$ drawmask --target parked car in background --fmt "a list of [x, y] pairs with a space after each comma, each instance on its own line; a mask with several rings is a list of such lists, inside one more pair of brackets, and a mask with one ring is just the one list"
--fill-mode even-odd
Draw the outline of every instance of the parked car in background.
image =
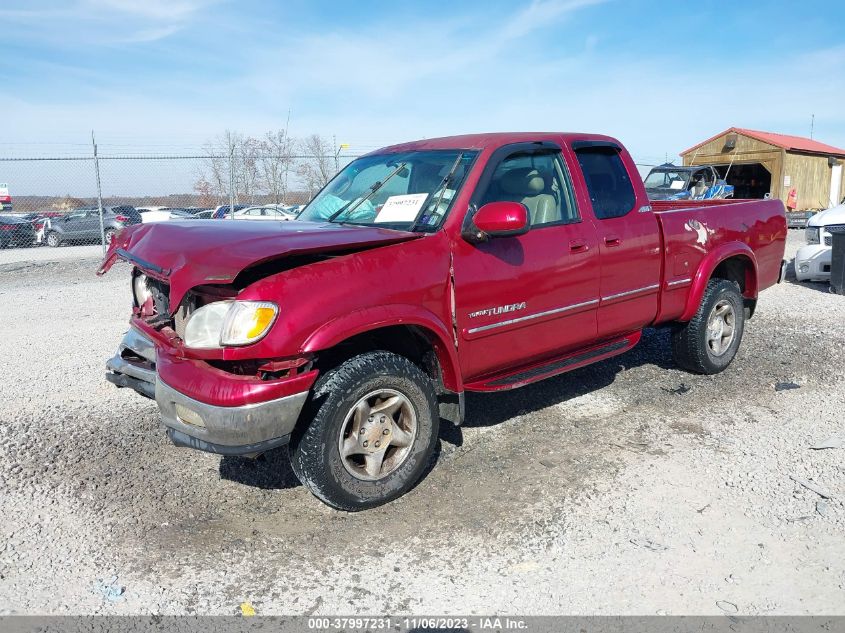
[[728, 198], [733, 197], [734, 187], [726, 184], [712, 166], [678, 166], [669, 163], [653, 168], [643, 182], [650, 200], [702, 200]]
[[160, 207], [155, 208], [147, 207], [141, 207], [137, 209], [140, 213], [142, 223], [156, 222], [174, 220], [193, 219], [195, 216], [191, 213], [180, 208]]
[[806, 236], [807, 245], [798, 250], [795, 257], [795, 268], [796, 278], [800, 281], [829, 281], [831, 272], [832, 252], [832, 235], [826, 230], [828, 226], [845, 225], [845, 204], [840, 204], [814, 215], [807, 221]]
[[286, 208], [274, 205], [249, 207], [235, 212], [235, 219], [282, 221], [288, 221], [296, 219], [296, 214], [291, 212]]
[[[211, 218], [216, 219], [231, 218], [231, 214], [229, 205], [220, 205], [214, 209]], [[251, 205], [237, 204], [233, 206], [235, 212], [246, 208]]]
[[[96, 206], [77, 209], [60, 218], [48, 219], [44, 231], [44, 239], [48, 246], [55, 247], [69, 243], [96, 242], [100, 240], [100, 223], [99, 210]], [[104, 208], [103, 221], [105, 240], [108, 245], [114, 237], [123, 227], [142, 223], [141, 215], [135, 208], [127, 205]]]
[[30, 220], [25, 218], [5, 215], [0, 215], [0, 248], [21, 247], [31, 246], [35, 243], [36, 235], [35, 229], [33, 224]]
[[196, 219], [213, 219], [213, 215], [215, 211], [211, 209], [207, 209], [209, 210], [204, 210], [193, 213], [193, 217]]

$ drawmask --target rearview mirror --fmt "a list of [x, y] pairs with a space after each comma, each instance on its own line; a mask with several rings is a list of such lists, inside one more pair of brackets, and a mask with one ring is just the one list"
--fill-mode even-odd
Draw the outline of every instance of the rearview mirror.
[[506, 237], [522, 235], [528, 231], [529, 227], [528, 213], [526, 207], [521, 203], [509, 201], [500, 201], [484, 204], [472, 218], [474, 226], [473, 237], [480, 242], [494, 237]]

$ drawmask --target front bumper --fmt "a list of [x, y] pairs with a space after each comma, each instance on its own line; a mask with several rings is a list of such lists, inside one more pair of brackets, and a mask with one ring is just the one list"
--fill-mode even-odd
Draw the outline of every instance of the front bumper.
[[794, 260], [796, 277], [800, 281], [828, 281], [830, 277], [832, 258], [832, 248], [829, 246], [816, 244], [803, 246], [797, 252]]
[[[120, 345], [116, 355], [108, 361], [106, 379], [120, 387], [130, 387], [142, 395], [155, 399], [169, 438], [177, 445], [224, 455], [246, 455], [255, 454], [287, 444], [309, 393], [309, 389], [262, 401], [255, 401], [232, 406], [223, 406], [202, 401], [183, 393], [163, 380], [156, 367], [157, 354], [154, 342], [135, 328], [130, 328]], [[221, 372], [206, 365], [196, 363], [191, 366], [195, 372], [201, 372], [203, 366], [207, 367], [210, 392], [219, 387]], [[243, 382], [243, 377], [232, 377], [233, 382]], [[204, 377], [191, 376], [201, 383]]]

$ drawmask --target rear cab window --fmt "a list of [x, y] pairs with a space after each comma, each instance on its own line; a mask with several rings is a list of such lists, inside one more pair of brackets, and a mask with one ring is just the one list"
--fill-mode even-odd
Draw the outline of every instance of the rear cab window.
[[617, 148], [611, 145], [597, 145], [575, 146], [575, 153], [584, 177], [595, 216], [600, 220], [622, 217], [634, 209], [636, 202], [636, 194], [628, 172]]

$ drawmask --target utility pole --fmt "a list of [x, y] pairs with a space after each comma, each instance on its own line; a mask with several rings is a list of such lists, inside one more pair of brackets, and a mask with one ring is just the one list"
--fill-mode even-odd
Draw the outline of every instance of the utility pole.
[[813, 139], [814, 131], [814, 119], [815, 115], [811, 113], [811, 122], [810, 135], [810, 139]]
[[336, 138], [333, 134], [333, 145], [335, 148], [334, 156], [335, 168], [335, 173], [338, 173], [340, 171], [339, 164], [339, 156], [341, 151], [350, 147], [350, 144], [343, 143], [338, 146], [336, 142]]
[[93, 156], [96, 180], [98, 207], [101, 238], [101, 243], [104, 257], [106, 253], [106, 245], [104, 224], [102, 198], [100, 173], [99, 168], [97, 146], [93, 129], [91, 133], [92, 137]]

